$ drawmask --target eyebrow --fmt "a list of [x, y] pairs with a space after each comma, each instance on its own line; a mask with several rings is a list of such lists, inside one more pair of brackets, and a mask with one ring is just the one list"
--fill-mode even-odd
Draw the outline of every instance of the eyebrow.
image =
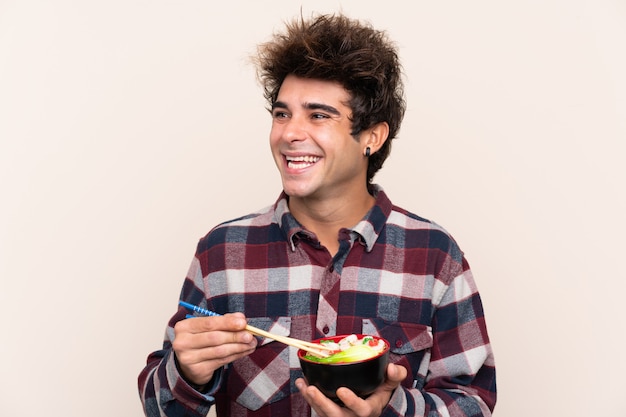
[[[328, 105], [320, 103], [306, 103], [302, 106], [306, 109], [311, 110], [322, 110], [337, 116], [342, 114], [335, 107]], [[289, 107], [287, 104], [281, 101], [276, 101], [272, 106], [272, 110], [279, 108], [283, 108], [288, 109]]]

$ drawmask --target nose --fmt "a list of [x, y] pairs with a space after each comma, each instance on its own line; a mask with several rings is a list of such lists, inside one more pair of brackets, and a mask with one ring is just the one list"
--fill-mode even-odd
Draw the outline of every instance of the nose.
[[282, 123], [282, 136], [284, 140], [291, 142], [300, 141], [305, 140], [307, 135], [306, 132], [305, 124], [301, 117], [294, 116], [292, 115], [291, 117]]

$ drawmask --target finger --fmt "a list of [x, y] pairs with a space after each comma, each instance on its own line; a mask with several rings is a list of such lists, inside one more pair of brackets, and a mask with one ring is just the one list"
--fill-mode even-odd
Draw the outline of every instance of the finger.
[[215, 371], [223, 366], [251, 353], [254, 349], [240, 353], [218, 358], [214, 357], [202, 358], [202, 356], [198, 356], [194, 359], [186, 360], [195, 353], [202, 352], [206, 353], [207, 349], [204, 349], [200, 351], [184, 352], [180, 354], [176, 353], [180, 370], [187, 380], [191, 381], [198, 385], [202, 385], [208, 382], [212, 377]]
[[[199, 348], [230, 343], [243, 343], [248, 344], [252, 342], [253, 336], [248, 332], [244, 330], [247, 323], [244, 315], [240, 313], [234, 313], [216, 317], [199, 317], [182, 320], [176, 323], [174, 327], [175, 339], [179, 339], [179, 347], [185, 345], [190, 348]], [[197, 338], [192, 338], [193, 335], [197, 335]]]
[[208, 347], [235, 344], [248, 344], [246, 345], [254, 344], [256, 347], [256, 339], [252, 334], [246, 331], [223, 331], [208, 331], [200, 333], [189, 334], [189, 337], [194, 339], [194, 340], [199, 347]]
[[301, 378], [296, 379], [296, 386], [307, 402], [315, 411], [318, 416], [324, 416], [328, 417], [345, 415], [346, 410], [342, 408], [326, 396], [314, 386], [305, 384], [307, 383]]
[[311, 407], [316, 408], [315, 401], [316, 392], [320, 392], [313, 386], [309, 386], [303, 378], [297, 378], [295, 382], [296, 386], [304, 398]]
[[307, 385], [304, 379], [302, 378], [297, 378], [295, 382], [295, 384], [298, 390], [302, 393], [302, 392], [306, 387]]
[[185, 357], [184, 359], [179, 357], [179, 362], [185, 362], [188, 366], [201, 365], [206, 365], [212, 367], [220, 367], [248, 355], [254, 351], [253, 347], [245, 350], [235, 349], [226, 351], [219, 347], [214, 349], [210, 348], [194, 351], [189, 351], [184, 353]]
[[197, 349], [186, 349], [178, 350], [174, 345], [174, 351], [176, 355], [181, 372], [190, 380], [198, 384], [206, 383], [215, 370], [225, 365], [252, 353], [256, 346], [256, 340], [253, 340], [252, 344], [248, 345], [242, 344], [233, 344]]
[[212, 338], [210, 342], [203, 342], [208, 337], [203, 337], [208, 334], [199, 335], [198, 338], [204, 339], [197, 343], [201, 346], [195, 349], [191, 349], [189, 353], [194, 353], [198, 360], [227, 359], [232, 356], [243, 355], [251, 353], [257, 346], [257, 340], [248, 333], [240, 332], [241, 337], [236, 341], [229, 341], [234, 334], [235, 338], [237, 334], [227, 333], [223, 337], [224, 343], [214, 342], [221, 339], [220, 335], [214, 334], [222, 332], [211, 332]]
[[177, 331], [174, 339], [172, 343], [174, 351], [180, 356], [187, 355], [184, 360], [191, 361], [196, 361], [217, 358], [225, 358], [232, 355], [246, 352], [255, 349], [258, 341], [249, 333], [245, 331], [234, 332], [222, 331], [211, 331], [200, 333], [188, 333], [184, 331]]
[[386, 374], [387, 376], [386, 383], [391, 385], [394, 388], [398, 386], [407, 376], [407, 370], [404, 366], [392, 364], [388, 364], [387, 370]]
[[193, 333], [198, 333], [221, 330], [234, 332], [244, 330], [247, 324], [245, 316], [241, 313], [231, 313], [223, 316], [205, 317], [196, 317], [180, 321], [174, 326], [182, 327]]
[[346, 388], [338, 388], [337, 394], [347, 408], [354, 412], [358, 416], [378, 415], [388, 402], [393, 392], [406, 377], [407, 372], [405, 367], [397, 365], [389, 364], [386, 371], [387, 376], [384, 383], [371, 395], [365, 400], [359, 397], [353, 392]]
[[351, 390], [345, 387], [341, 387], [337, 389], [336, 393], [338, 397], [343, 403], [345, 407], [350, 409], [358, 415], [368, 415], [371, 408], [363, 399], [358, 396]]

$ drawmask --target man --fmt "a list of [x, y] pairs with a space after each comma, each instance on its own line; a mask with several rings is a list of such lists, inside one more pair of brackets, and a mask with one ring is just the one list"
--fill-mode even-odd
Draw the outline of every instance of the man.
[[[393, 205], [382, 189], [371, 181], [390, 152], [391, 141], [397, 135], [405, 109], [400, 66], [395, 48], [382, 31], [340, 15], [325, 15], [294, 21], [271, 41], [260, 46], [257, 64], [273, 120], [269, 143], [282, 180], [283, 192], [275, 204], [256, 213], [218, 225], [201, 240], [181, 292], [182, 300], [225, 315], [184, 320], [186, 313], [181, 307], [170, 321], [162, 349], [151, 354], [139, 378], [139, 390], [147, 416], [204, 416], [214, 404], [219, 416], [307, 416], [313, 410], [319, 416], [489, 416], [496, 403], [495, 370], [480, 299], [466, 260], [453, 239], [441, 227]], [[245, 330], [246, 323], [306, 341], [336, 334], [362, 333], [385, 337], [392, 345], [385, 383], [364, 400], [344, 387], [336, 391], [344, 406], [337, 405], [303, 380], [295, 349], [270, 340], [258, 340]]]

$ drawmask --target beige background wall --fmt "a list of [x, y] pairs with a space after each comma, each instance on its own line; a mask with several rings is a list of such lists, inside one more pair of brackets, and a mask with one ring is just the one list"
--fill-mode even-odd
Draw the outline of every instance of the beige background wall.
[[499, 401], [496, 416], [626, 416], [623, 377], [626, 372], [623, 313], [624, 280], [626, 93], [626, 3], [608, 0], [452, 1], [228, 1], [69, 1], [0, 0], [0, 416], [141, 416], [135, 380], [149, 352], [159, 347], [166, 320], [176, 307], [179, 289], [198, 239], [216, 223], [273, 203], [281, 186], [266, 144], [270, 121], [247, 57], [285, 18], [314, 11], [343, 11], [387, 29], [398, 42], [407, 75], [408, 115], [391, 157], [378, 178], [396, 203], [440, 223], [452, 232], [468, 256], [482, 293], [498, 366]]

